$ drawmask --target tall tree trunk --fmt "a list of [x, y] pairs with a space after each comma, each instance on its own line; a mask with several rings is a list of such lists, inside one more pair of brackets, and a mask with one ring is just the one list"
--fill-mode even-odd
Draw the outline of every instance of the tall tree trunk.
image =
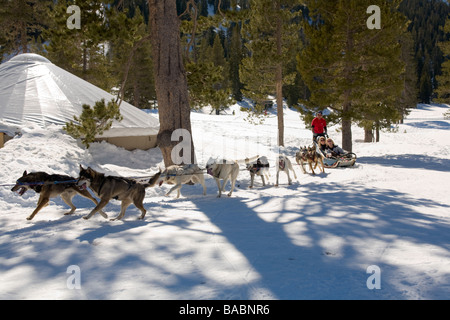
[[[343, 105], [342, 120], [342, 148], [348, 152], [352, 152], [352, 129], [351, 131], [352, 119], [350, 113], [352, 106], [351, 98], [352, 92], [351, 86], [344, 93], [345, 96]], [[352, 73], [353, 67], [351, 59], [354, 49], [354, 43], [353, 34], [350, 28], [347, 29], [346, 48], [346, 55], [345, 78], [347, 83], [351, 85], [353, 81]], [[347, 24], [350, 25], [350, 21], [352, 17], [349, 13], [347, 16], [348, 21]]]
[[348, 152], [352, 152], [352, 132], [351, 128], [352, 122], [351, 117], [348, 116], [348, 112], [350, 111], [351, 107], [350, 103], [346, 102], [344, 105], [343, 109], [342, 128], [342, 148]]
[[276, 68], [276, 94], [277, 106], [278, 128], [278, 145], [280, 146], [284, 146], [284, 114], [283, 105], [282, 84], [282, 67], [281, 62]]
[[376, 140], [375, 140], [377, 143], [380, 142], [380, 122], [378, 119], [376, 122]]
[[21, 25], [20, 37], [20, 41], [22, 49], [22, 53], [28, 53], [28, 48], [27, 31], [27, 27], [26, 23], [22, 22]]
[[[282, 88], [283, 82], [283, 66], [281, 61], [282, 53], [282, 21], [279, 15], [276, 22], [276, 39], [277, 55], [280, 61], [276, 64], [276, 73], [275, 77], [276, 85], [277, 114], [278, 122], [278, 146], [284, 146], [284, 121], [283, 98]], [[281, 8], [281, 4], [278, 0], [275, 4], [277, 12], [280, 12]]]
[[[188, 89], [185, 69], [183, 64], [180, 40], [180, 22], [177, 15], [176, 2], [172, 0], [148, 0], [149, 5], [151, 34], [155, 84], [159, 110], [160, 128], [157, 138], [157, 143], [161, 150], [166, 167], [175, 163], [171, 155], [173, 149], [180, 141], [172, 141], [172, 133], [178, 129], [186, 129], [191, 136], [190, 108], [188, 96]], [[191, 137], [191, 163], [194, 163], [194, 147]]]
[[364, 128], [365, 135], [364, 136], [364, 142], [367, 143], [372, 143], [374, 140], [373, 128]]
[[[85, 80], [87, 80], [87, 48], [85, 47], [83, 49], [83, 61], [82, 74], [82, 78]], [[83, 46], [85, 46], [85, 41], [84, 43], [83, 41]]]

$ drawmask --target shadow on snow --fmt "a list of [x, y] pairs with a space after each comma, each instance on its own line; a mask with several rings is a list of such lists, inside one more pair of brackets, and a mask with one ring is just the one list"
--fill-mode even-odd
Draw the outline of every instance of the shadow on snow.
[[[121, 290], [129, 289], [137, 298], [162, 299], [152, 294], [152, 288], [164, 288], [169, 297], [199, 297], [195, 293], [203, 290], [206, 297], [214, 299], [245, 299], [262, 298], [293, 299], [395, 299], [410, 298], [417, 294], [420, 298], [439, 299], [448, 297], [450, 284], [434, 282], [433, 275], [425, 274], [418, 267], [408, 263], [408, 258], [400, 257], [395, 261], [385, 255], [397, 241], [409, 242], [412, 248], [428, 246], [438, 249], [439, 259], [449, 261], [449, 238], [441, 236], [450, 234], [450, 226], [432, 215], [427, 215], [425, 210], [443, 206], [435, 201], [411, 197], [397, 191], [360, 186], [344, 187], [332, 184], [305, 184], [290, 186], [279, 196], [269, 188], [255, 191], [253, 198], [239, 198], [240, 190], [235, 191], [232, 198], [215, 199], [216, 189], [213, 182], [208, 181], [208, 196], [145, 204], [148, 211], [145, 221], [131, 221], [139, 213], [131, 205], [125, 216], [129, 221], [115, 223], [92, 221], [72, 240], [70, 230], [68, 236], [47, 237], [69, 223], [87, 223], [79, 215], [48, 222], [40, 222], [3, 234], [7, 237], [0, 247], [0, 273], [8, 273], [16, 267], [29, 267], [45, 287], [45, 280], [61, 276], [61, 290], [65, 289], [66, 269], [69, 264], [82, 265], [83, 280], [90, 284], [83, 297], [100, 298], [115, 298]], [[223, 238], [243, 256], [251, 270], [238, 270], [229, 285], [217, 281], [197, 259], [202, 256], [201, 246], [178, 245], [192, 242], [199, 235], [203, 241], [209, 241], [216, 236]], [[115, 288], [114, 282], [127, 272], [141, 278], [144, 287], [149, 289], [142, 292], [134, 292], [132, 288]], [[378, 265], [382, 272], [382, 289], [371, 291], [366, 286], [367, 275], [366, 270], [369, 265]], [[196, 229], [190, 210], [203, 214], [219, 231], [215, 232]], [[185, 201], [192, 206], [184, 217], [170, 218], [171, 207], [179, 209], [178, 201]], [[172, 238], [152, 238], [152, 233], [163, 227], [176, 228], [179, 232]], [[186, 270], [173, 270], [171, 261], [187, 261]], [[29, 237], [25, 254], [14, 242]], [[111, 250], [110, 258], [102, 257], [96, 262], [96, 256], [103, 250]], [[425, 288], [415, 287], [417, 278], [430, 282]], [[9, 285], [10, 290], [19, 289], [32, 283]], [[150, 272], [155, 276], [148, 280], [141, 272]], [[186, 194], [199, 192], [199, 187], [193, 191], [183, 188]], [[247, 281], [245, 274], [258, 276]], [[112, 203], [114, 213], [120, 206]], [[411, 162], [418, 163], [417, 157], [413, 156]], [[164, 208], [164, 214], [159, 214], [159, 208]], [[34, 233], [43, 234], [39, 239]], [[215, 254], [220, 255], [220, 247]]]
[[360, 164], [372, 164], [392, 167], [395, 168], [402, 168], [421, 169], [439, 171], [448, 172], [450, 167], [450, 160], [429, 156], [420, 155], [412, 154], [407, 154], [405, 155], [393, 155], [374, 157], [364, 157], [358, 158], [357, 163]]

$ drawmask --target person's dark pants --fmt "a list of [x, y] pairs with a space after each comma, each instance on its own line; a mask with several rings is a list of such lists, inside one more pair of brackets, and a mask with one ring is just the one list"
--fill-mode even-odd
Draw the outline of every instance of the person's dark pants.
[[313, 142], [316, 142], [317, 144], [317, 139], [318, 137], [322, 137], [322, 136], [326, 138], [327, 136], [327, 134], [325, 133], [314, 133], [313, 136]]

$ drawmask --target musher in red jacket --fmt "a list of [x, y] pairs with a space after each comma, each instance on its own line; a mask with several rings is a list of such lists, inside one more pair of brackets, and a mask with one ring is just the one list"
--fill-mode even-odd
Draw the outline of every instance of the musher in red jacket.
[[316, 113], [316, 117], [312, 120], [312, 124], [313, 141], [316, 142], [318, 141], [316, 140], [318, 136], [322, 136], [326, 137], [327, 135], [327, 125], [326, 121], [323, 117], [323, 115], [321, 111], [320, 111]]

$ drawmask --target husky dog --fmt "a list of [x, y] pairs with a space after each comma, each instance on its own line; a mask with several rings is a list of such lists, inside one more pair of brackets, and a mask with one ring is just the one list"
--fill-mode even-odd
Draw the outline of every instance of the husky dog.
[[[301, 166], [303, 173], [306, 174], [306, 171], [304, 167], [304, 166], [307, 162], [313, 175], [315, 175], [314, 169], [316, 169], [319, 164], [320, 164], [319, 168], [323, 174], [325, 172], [324, 169], [323, 156], [319, 153], [316, 150], [316, 146], [314, 145], [315, 146], [303, 147], [300, 150], [296, 155], [296, 159], [297, 163]], [[314, 167], [313, 169], [313, 165], [314, 163]]]
[[122, 177], [110, 176], [98, 172], [89, 167], [86, 169], [80, 165], [80, 173], [77, 182], [77, 186], [84, 190], [89, 187], [100, 199], [100, 203], [84, 218], [88, 219], [105, 207], [111, 199], [115, 199], [121, 201], [121, 209], [120, 213], [115, 219], [111, 219], [111, 221], [122, 219], [128, 206], [132, 203], [141, 211], [140, 219], [145, 219], [146, 211], [143, 205], [143, 201], [145, 196], [145, 189], [149, 187], [154, 187], [162, 172], [159, 172], [149, 179], [149, 183], [143, 184], [137, 183], [135, 180]]
[[253, 188], [255, 175], [256, 175], [260, 176], [262, 180], [263, 186], [265, 186], [265, 182], [264, 178], [265, 176], [268, 181], [269, 179], [269, 168], [270, 166], [267, 157], [264, 156], [259, 158], [254, 162], [249, 163], [246, 165], [247, 169], [250, 173], [251, 179], [251, 184], [249, 188]]
[[288, 157], [287, 157], [283, 155], [279, 155], [277, 163], [277, 169], [276, 182], [275, 186], [278, 186], [279, 179], [279, 175], [280, 171], [284, 172], [287, 174], [288, 180], [289, 185], [292, 185], [292, 181], [289, 174], [289, 171], [292, 171], [294, 175], [295, 179], [297, 179], [297, 177], [292, 165], [292, 164]]
[[[219, 191], [218, 197], [220, 197], [228, 180], [232, 181], [231, 182], [231, 189], [228, 195], [230, 198], [234, 189], [237, 177], [239, 173], [239, 164], [243, 163], [247, 164], [258, 159], [259, 155], [250, 159], [240, 160], [222, 160], [212, 159], [208, 160], [206, 168], [209, 175], [213, 176], [217, 184]], [[220, 185], [220, 180], [223, 180], [222, 185]]]
[[159, 179], [159, 183], [160, 187], [163, 183], [172, 184], [176, 184], [166, 194], [168, 197], [173, 191], [177, 190], [177, 198], [181, 197], [180, 196], [180, 190], [183, 184], [196, 183], [200, 183], [203, 187], [203, 195], [206, 195], [206, 188], [203, 171], [195, 164], [191, 164], [187, 165], [173, 165], [168, 167], [163, 171]]
[[299, 152], [296, 153], [296, 161], [298, 165], [300, 165], [301, 168], [303, 173], [306, 174], [306, 171], [304, 166], [308, 161], [307, 157], [308, 151], [307, 147], [306, 146], [300, 148]]
[[[16, 184], [10, 191], [17, 192], [21, 196], [27, 191], [31, 189], [40, 194], [36, 209], [32, 213], [26, 220], [32, 220], [39, 211], [48, 204], [50, 198], [60, 196], [65, 203], [70, 206], [71, 210], [64, 215], [69, 215], [73, 214], [76, 208], [72, 202], [72, 198], [77, 194], [89, 199], [97, 205], [98, 203], [87, 190], [80, 190], [76, 185], [76, 179], [68, 175], [48, 174], [44, 172], [34, 172], [28, 173], [24, 171], [23, 176], [17, 180]], [[107, 219], [107, 215], [101, 211], [100, 213]]]

